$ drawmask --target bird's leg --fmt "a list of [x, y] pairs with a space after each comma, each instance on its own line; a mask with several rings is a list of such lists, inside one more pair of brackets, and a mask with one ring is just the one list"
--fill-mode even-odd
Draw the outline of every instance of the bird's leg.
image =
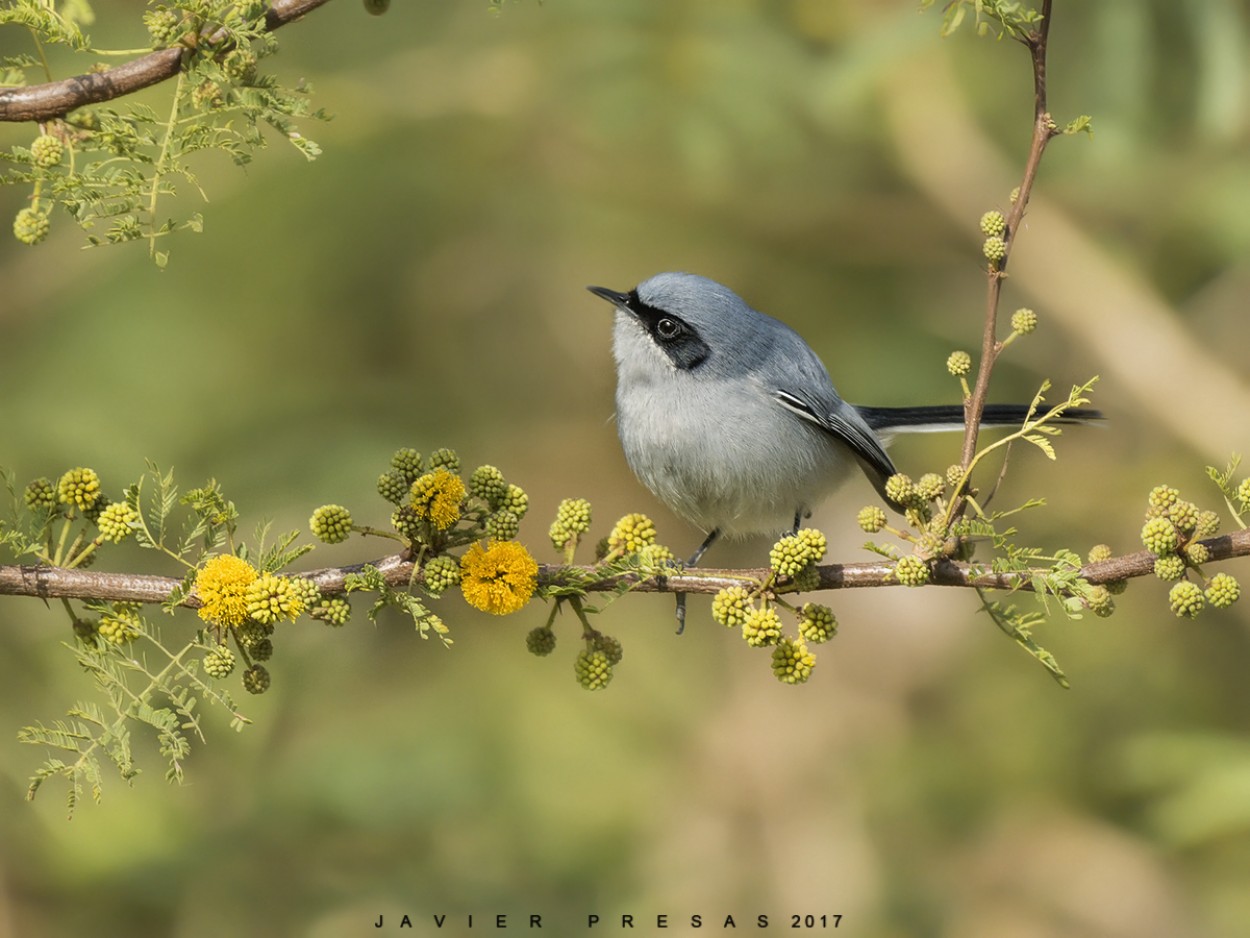
[[801, 507], [796, 508], [791, 535], [797, 535], [802, 521], [805, 517], [810, 517], [810, 511], [806, 511]]
[[[705, 553], [720, 536], [720, 528], [712, 530], [687, 562], [685, 567], [694, 567]], [[686, 593], [677, 592], [676, 601], [677, 634], [682, 634], [685, 626], [686, 606]]]

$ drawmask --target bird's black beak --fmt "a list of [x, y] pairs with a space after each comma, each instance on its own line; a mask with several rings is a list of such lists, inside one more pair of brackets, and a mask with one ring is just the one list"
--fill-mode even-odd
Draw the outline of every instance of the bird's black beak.
[[629, 311], [630, 300], [631, 298], [628, 293], [623, 293], [599, 286], [587, 286], [589, 292], [607, 301], [623, 311]]

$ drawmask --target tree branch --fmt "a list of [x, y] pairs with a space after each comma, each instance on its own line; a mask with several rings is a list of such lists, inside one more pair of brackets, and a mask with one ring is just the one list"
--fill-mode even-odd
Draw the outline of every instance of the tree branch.
[[[1032, 62], [1035, 96], [1032, 140], [1018, 194], [1007, 216], [1007, 225], [1004, 237], [1006, 252], [1000, 261], [988, 263], [986, 310], [979, 369], [973, 390], [965, 404], [965, 420], [966, 428], [962, 452], [962, 465], [966, 470], [975, 456], [981, 419], [987, 399], [991, 374], [1003, 346], [997, 337], [997, 316], [1003, 282], [1014, 239], [1023, 217], [1046, 145], [1058, 132], [1048, 110], [1046, 60], [1052, 0], [1043, 0], [1039, 27], [1020, 39], [1029, 51]], [[960, 517], [965, 503], [961, 501], [952, 514], [952, 518]]]
[[[181, 69], [186, 49], [180, 46], [158, 50], [119, 66], [97, 73], [89, 73], [54, 82], [0, 91], [0, 121], [10, 122], [45, 121], [60, 117], [81, 106], [103, 102], [127, 95], [174, 77]], [[266, 28], [272, 32], [325, 4], [329, 0], [274, 0], [266, 14]], [[220, 40], [217, 33], [206, 38], [209, 44]]]
[[[182, 582], [174, 577], [89, 571], [38, 565], [0, 565], [0, 595], [31, 596], [45, 599], [90, 599], [119, 602], [163, 603]], [[770, 576], [768, 568], [709, 570], [702, 569], [646, 579], [625, 575], [594, 580], [595, 566], [540, 565], [538, 577], [540, 588], [580, 582], [588, 592], [611, 592], [625, 585], [636, 592], [673, 592], [713, 594], [726, 587], [744, 584], [744, 579], [763, 580]], [[1032, 572], [991, 573], [981, 564], [945, 560], [935, 563], [929, 584], [937, 586], [1032, 591]], [[404, 588], [413, 578], [413, 563], [397, 553], [363, 564], [318, 569], [292, 575], [312, 580], [325, 595], [344, 594], [346, 577], [369, 566], [377, 568], [391, 587]], [[898, 586], [891, 561], [823, 565], [819, 567], [819, 590]], [[1084, 566], [1080, 576], [1095, 585], [1153, 574], [1155, 557], [1145, 550]], [[1198, 541], [1207, 548], [1212, 563], [1250, 554], [1250, 528]], [[191, 609], [201, 605], [193, 594], [181, 603]]]

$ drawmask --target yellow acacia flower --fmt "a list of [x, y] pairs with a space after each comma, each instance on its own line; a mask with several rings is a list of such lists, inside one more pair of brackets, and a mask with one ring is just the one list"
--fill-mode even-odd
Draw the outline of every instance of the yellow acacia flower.
[[440, 530], [447, 530], [460, 518], [460, 505], [466, 494], [464, 483], [458, 476], [443, 467], [416, 478], [411, 487], [411, 505], [419, 517], [434, 524]]
[[221, 625], [234, 627], [242, 624], [248, 617], [247, 591], [257, 577], [257, 571], [247, 562], [233, 555], [221, 555], [209, 559], [197, 574], [195, 589], [202, 603], [197, 614], [206, 621]]
[[467, 602], [476, 608], [495, 615], [505, 615], [515, 612], [525, 606], [532, 596], [536, 586], [538, 566], [525, 547], [516, 541], [492, 541], [484, 548], [480, 542], [470, 546], [461, 559], [461, 590]]

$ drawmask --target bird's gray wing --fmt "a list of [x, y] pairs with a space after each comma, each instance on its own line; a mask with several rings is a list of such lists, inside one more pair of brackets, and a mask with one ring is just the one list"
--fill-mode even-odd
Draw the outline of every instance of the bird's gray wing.
[[773, 391], [774, 398], [782, 407], [831, 434], [849, 447], [874, 486], [884, 495], [884, 481], [898, 472], [875, 434], [853, 406], [836, 398], [830, 401], [818, 402], [800, 392], [779, 388]]

